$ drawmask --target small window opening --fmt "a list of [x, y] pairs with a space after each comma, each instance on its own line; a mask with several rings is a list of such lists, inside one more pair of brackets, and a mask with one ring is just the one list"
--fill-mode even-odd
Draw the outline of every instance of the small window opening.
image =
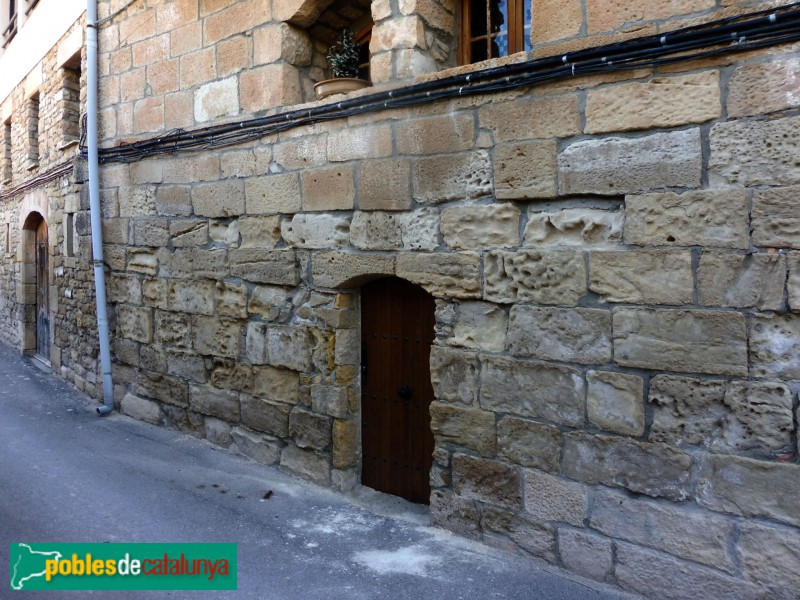
[[75, 254], [74, 217], [74, 213], [66, 213], [64, 223], [64, 229], [65, 255], [72, 258]]
[[2, 143], [2, 148], [0, 148], [0, 178], [4, 184], [11, 181], [12, 177], [12, 123], [10, 118], [3, 123], [2, 134], [3, 134]]
[[60, 115], [60, 121], [62, 129], [61, 149], [77, 144], [80, 138], [81, 89], [81, 56], [79, 51], [65, 63], [62, 69], [62, 84], [61, 93], [58, 103], [58, 108]]
[[532, 50], [530, 38], [532, 13], [531, 0], [462, 0], [462, 26], [460, 50], [461, 64], [468, 64], [509, 55], [519, 52]]
[[27, 108], [27, 132], [26, 132], [28, 144], [27, 155], [27, 166], [28, 170], [38, 167], [40, 156], [40, 138], [39, 134], [40, 114], [40, 94], [36, 91], [28, 101]]

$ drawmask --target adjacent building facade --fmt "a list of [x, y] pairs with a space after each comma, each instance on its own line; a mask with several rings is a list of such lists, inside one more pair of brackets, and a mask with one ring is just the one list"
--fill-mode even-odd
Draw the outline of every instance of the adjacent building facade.
[[[521, 2], [266, 0], [99, 1], [101, 190], [116, 399], [125, 414], [185, 431], [341, 491], [362, 484], [431, 505], [432, 523], [487, 543], [537, 556], [584, 575], [655, 598], [794, 598], [800, 586], [800, 467], [797, 460], [800, 377], [800, 168], [797, 164], [800, 116], [797, 41], [763, 33], [797, 17], [785, 2], [714, 0], [671, 2], [565, 0]], [[78, 158], [79, 108], [86, 71], [80, 11], [2, 100], [5, 146], [0, 222], [5, 229], [0, 285], [0, 332], [9, 342], [50, 362], [54, 371], [96, 396], [98, 376], [84, 162]], [[327, 76], [324, 54], [345, 25], [362, 45], [362, 73], [374, 86], [356, 94], [315, 101], [313, 84]], [[5, 50], [9, 54], [46, 3], [42, 0]], [[580, 52], [601, 45], [598, 56]]]

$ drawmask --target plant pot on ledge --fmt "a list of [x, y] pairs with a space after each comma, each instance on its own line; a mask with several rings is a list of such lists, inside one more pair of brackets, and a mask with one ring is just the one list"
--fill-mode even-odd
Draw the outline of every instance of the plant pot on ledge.
[[354, 40], [354, 34], [345, 27], [337, 43], [329, 48], [326, 54], [326, 58], [330, 66], [333, 78], [321, 81], [313, 85], [318, 99], [323, 99], [332, 95], [349, 93], [371, 85], [368, 81], [358, 78], [359, 68], [359, 46]]

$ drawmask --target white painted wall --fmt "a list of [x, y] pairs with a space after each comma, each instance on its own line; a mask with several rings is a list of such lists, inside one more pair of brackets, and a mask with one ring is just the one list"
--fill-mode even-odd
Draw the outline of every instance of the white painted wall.
[[0, 103], [4, 102], [12, 91], [40, 62], [46, 54], [81, 16], [86, 11], [86, 0], [40, 0], [36, 7], [0, 58]]

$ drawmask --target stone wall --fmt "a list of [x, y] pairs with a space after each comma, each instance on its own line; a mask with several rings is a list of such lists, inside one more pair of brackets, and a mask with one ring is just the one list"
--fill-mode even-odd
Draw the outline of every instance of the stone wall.
[[[547, 559], [575, 572], [656, 598], [793, 598], [800, 583], [800, 521], [797, 408], [800, 388], [800, 242], [795, 205], [800, 179], [796, 158], [800, 119], [796, 45], [697, 61], [562, 80], [527, 89], [342, 119], [268, 135], [257, 143], [102, 167], [104, 230], [112, 302], [116, 396], [124, 412], [149, 421], [173, 426], [340, 490], [358, 484], [360, 467], [359, 284], [373, 277], [393, 274], [424, 287], [437, 298], [436, 339], [432, 352], [434, 459], [431, 502], [432, 522], [466, 536]], [[261, 29], [292, 23], [309, 3], [200, 2], [137, 3], [102, 31], [105, 146], [165, 130], [280, 109], [300, 98], [296, 67], [279, 52], [256, 49]], [[670, 29], [772, 4], [764, 2], [540, 1], [534, 8], [536, 56]], [[432, 22], [419, 14], [440, 3], [372, 3], [374, 22], [397, 30], [383, 39], [392, 58], [426, 44], [406, 25]], [[409, 74], [394, 65], [382, 81], [398, 86]], [[224, 59], [233, 44], [242, 51], [238, 64]]]

